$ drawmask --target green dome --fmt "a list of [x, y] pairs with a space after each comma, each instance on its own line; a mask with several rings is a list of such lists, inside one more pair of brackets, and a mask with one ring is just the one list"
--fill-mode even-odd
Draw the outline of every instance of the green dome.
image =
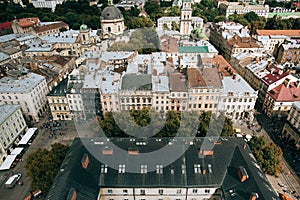
[[80, 27], [80, 31], [87, 31], [88, 30], [88, 26], [86, 24], [82, 24]]

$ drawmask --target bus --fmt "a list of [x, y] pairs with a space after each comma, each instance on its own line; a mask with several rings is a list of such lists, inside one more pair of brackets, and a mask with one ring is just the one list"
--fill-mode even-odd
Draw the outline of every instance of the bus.
[[5, 182], [5, 185], [7, 188], [11, 188], [15, 186], [15, 185], [20, 179], [22, 175], [19, 173], [20, 174], [16, 174], [12, 176]]

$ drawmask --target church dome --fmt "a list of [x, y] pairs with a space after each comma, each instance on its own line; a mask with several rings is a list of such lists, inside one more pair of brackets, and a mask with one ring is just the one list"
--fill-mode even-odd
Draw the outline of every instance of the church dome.
[[80, 31], [84, 31], [88, 30], [88, 26], [86, 24], [82, 24], [80, 27]]
[[123, 16], [120, 10], [117, 8], [111, 5], [104, 8], [104, 9], [101, 14], [101, 19], [104, 20], [109, 20], [122, 19], [123, 17]]

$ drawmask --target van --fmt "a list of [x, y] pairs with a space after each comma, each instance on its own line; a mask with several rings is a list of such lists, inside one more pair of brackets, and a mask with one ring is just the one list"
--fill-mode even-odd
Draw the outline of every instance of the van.
[[5, 186], [8, 188], [10, 188], [14, 187], [16, 183], [20, 180], [21, 176], [22, 176], [20, 172], [19, 174], [16, 174], [12, 176], [5, 182]]

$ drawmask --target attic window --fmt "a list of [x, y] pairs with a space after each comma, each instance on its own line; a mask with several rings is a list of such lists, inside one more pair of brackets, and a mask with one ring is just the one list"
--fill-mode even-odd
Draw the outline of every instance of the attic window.
[[117, 172], [122, 173], [124, 174], [125, 172], [125, 165], [119, 165], [119, 171]]
[[163, 165], [157, 165], [156, 168], [156, 173], [158, 174], [162, 174], [163, 172]]
[[102, 174], [106, 174], [108, 171], [108, 166], [106, 165], [101, 165], [101, 172]]
[[141, 174], [147, 174], [147, 165], [141, 165]]

